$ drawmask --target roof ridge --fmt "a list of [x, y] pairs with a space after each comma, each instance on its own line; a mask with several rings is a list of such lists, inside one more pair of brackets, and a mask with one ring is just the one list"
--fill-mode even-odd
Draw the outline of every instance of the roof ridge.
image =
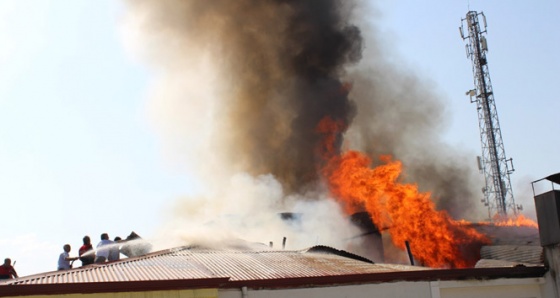
[[304, 250], [302, 250], [302, 252], [307, 253], [331, 253], [336, 255], [361, 261], [374, 264], [374, 262], [373, 261], [369, 259], [353, 253], [347, 252], [349, 251], [339, 250], [337, 249], [329, 246], [323, 245], [317, 245]]

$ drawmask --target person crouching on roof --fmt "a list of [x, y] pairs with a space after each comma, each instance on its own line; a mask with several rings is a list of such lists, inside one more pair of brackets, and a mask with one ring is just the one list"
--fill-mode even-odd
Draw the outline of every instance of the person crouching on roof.
[[18, 278], [18, 276], [14, 268], [11, 264], [11, 259], [9, 258], [7, 258], [4, 260], [4, 264], [0, 265], [0, 279], [5, 279]]

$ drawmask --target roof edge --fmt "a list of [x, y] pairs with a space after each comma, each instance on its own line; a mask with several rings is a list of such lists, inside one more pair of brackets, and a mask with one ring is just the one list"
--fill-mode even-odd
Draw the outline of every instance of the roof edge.
[[146, 281], [110, 282], [69, 283], [51, 284], [21, 285], [0, 285], [0, 297], [13, 296], [40, 295], [73, 294], [82, 294], [120, 292], [140, 292], [147, 291], [170, 290], [198, 289], [205, 288], [218, 288], [229, 280], [228, 276], [221, 278], [197, 279], [166, 280]]
[[420, 281], [486, 279], [511, 278], [522, 278], [543, 277], [547, 270], [544, 266], [528, 267], [520, 266], [518, 267], [447, 269], [442, 269], [359, 274], [275, 279], [231, 281], [229, 277], [201, 279], [163, 280], [149, 281], [107, 282], [43, 284], [29, 285], [0, 285], [0, 297], [11, 296], [68, 294], [81, 294], [119, 292], [133, 292], [213, 288], [239, 288], [243, 287], [254, 288], [293, 288], [328, 285], [342, 285], [404, 281], [415, 282]]
[[414, 282], [418, 281], [455, 280], [464, 280], [475, 279], [479, 280], [488, 279], [511, 278], [522, 278], [543, 277], [547, 270], [544, 266], [527, 267], [520, 266], [518, 267], [480, 268], [452, 269], [443, 269], [393, 272], [328, 276], [276, 279], [236, 281], [229, 281], [221, 286], [221, 288], [238, 288], [242, 287], [255, 288], [291, 288], [315, 286], [374, 283], [378, 283], [404, 281], [409, 281]]

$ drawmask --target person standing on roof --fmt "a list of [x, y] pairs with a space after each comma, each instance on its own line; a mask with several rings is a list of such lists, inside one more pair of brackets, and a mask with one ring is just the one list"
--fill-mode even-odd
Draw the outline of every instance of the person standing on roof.
[[111, 247], [114, 243], [113, 241], [109, 240], [109, 237], [107, 233], [102, 233], [100, 239], [101, 237], [101, 241], [100, 241], [97, 246], [97, 250], [95, 259], [95, 263], [102, 263], [106, 262], [109, 258], [110, 251]]
[[71, 247], [68, 243], [63, 246], [63, 252], [59, 255], [58, 264], [58, 270], [66, 270], [72, 268], [72, 266], [71, 262], [72, 262], [78, 259], [78, 257], [70, 257], [69, 254], [70, 250], [71, 252]]
[[120, 238], [122, 237], [117, 237], [119, 236], [115, 237], [114, 242], [111, 246], [109, 252], [108, 261], [115, 261], [120, 259], [120, 248], [119, 241], [123, 240]]
[[6, 258], [4, 261], [4, 264], [0, 265], [0, 279], [5, 279], [18, 278], [17, 272], [16, 272], [14, 268], [11, 264], [11, 260], [10, 258]]
[[80, 247], [79, 252], [79, 258], [82, 262], [82, 266], [93, 264], [95, 259], [95, 252], [93, 249], [91, 242], [90, 237], [86, 235], [83, 239], [83, 245]]

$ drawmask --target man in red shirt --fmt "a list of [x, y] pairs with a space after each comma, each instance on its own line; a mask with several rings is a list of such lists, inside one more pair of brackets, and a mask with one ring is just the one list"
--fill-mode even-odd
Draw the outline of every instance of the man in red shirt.
[[15, 270], [11, 264], [11, 259], [7, 258], [6, 258], [3, 265], [0, 265], [0, 279], [6, 279], [17, 278], [18, 276]]
[[79, 251], [79, 255], [80, 259], [82, 262], [82, 266], [92, 264], [94, 263], [95, 256], [95, 252], [92, 247], [90, 237], [86, 235], [83, 239], [83, 244], [80, 248]]

